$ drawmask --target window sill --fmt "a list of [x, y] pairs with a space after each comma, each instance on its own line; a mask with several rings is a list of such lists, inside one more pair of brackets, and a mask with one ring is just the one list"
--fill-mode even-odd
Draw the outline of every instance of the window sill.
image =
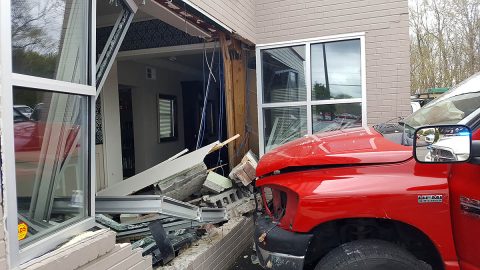
[[20, 266], [21, 269], [62, 269], [67, 265], [68, 265], [70, 269], [75, 269], [90, 262], [112, 250], [115, 245], [115, 232], [105, 229], [94, 231], [87, 231], [76, 236], [56, 249], [49, 252]]

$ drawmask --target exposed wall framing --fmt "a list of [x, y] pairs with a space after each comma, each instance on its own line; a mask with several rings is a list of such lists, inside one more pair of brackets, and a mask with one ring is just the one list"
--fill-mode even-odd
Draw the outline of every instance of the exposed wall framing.
[[248, 150], [249, 146], [246, 129], [245, 117], [246, 113], [246, 96], [247, 80], [246, 67], [247, 55], [242, 49], [241, 42], [235, 38], [231, 38], [230, 46], [228, 45], [225, 34], [220, 33], [219, 36], [224, 63], [225, 93], [227, 124], [227, 136], [230, 137], [240, 133], [241, 139], [229, 145], [228, 152], [230, 168], [237, 164]]

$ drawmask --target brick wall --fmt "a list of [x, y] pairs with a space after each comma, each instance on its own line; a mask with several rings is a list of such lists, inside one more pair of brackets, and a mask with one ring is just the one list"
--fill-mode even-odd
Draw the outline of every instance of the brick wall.
[[55, 269], [72, 270], [76, 269], [83, 270], [103, 269], [118, 270], [147, 270], [152, 269], [152, 263], [151, 256], [142, 257], [142, 249], [132, 249], [130, 244], [115, 244], [115, 232], [103, 229], [93, 232], [88, 232], [81, 234], [59, 248], [51, 252], [44, 255], [28, 265], [21, 267], [26, 270], [42, 270]]
[[227, 223], [220, 227], [214, 229], [210, 234], [197, 242], [191, 247], [182, 253], [169, 264], [163, 267], [159, 267], [158, 270], [220, 270], [229, 269], [238, 257], [248, 246], [252, 246], [253, 242], [254, 225], [252, 217], [239, 216], [230, 219]]
[[256, 7], [256, 43], [260, 44], [360, 32], [365, 32], [366, 38], [367, 108], [369, 124], [375, 124], [395, 117], [408, 115], [410, 108], [409, 100], [410, 90], [410, 81], [408, 19], [408, 1], [404, 0], [300, 0], [296, 1], [284, 0], [256, 0]]
[[206, 12], [232, 29], [241, 36], [253, 43], [255, 43], [256, 22], [255, 17], [255, 0], [189, 0], [194, 4]]

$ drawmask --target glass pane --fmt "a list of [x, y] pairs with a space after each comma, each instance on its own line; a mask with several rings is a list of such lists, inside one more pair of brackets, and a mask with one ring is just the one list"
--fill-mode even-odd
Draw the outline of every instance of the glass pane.
[[97, 16], [101, 16], [104, 18], [110, 18], [110, 21], [106, 20], [102, 20], [102, 24], [113, 25], [107, 27], [97, 28], [97, 58], [96, 83], [97, 88], [101, 88], [101, 84], [102, 82], [108, 74], [109, 70], [109, 64], [115, 59], [115, 51], [121, 44], [123, 39], [124, 33], [126, 33], [130, 25], [131, 19], [134, 15], [133, 11], [122, 1], [97, 1]]
[[300, 46], [289, 47], [261, 50], [262, 64], [263, 88], [263, 101], [266, 103], [283, 102], [302, 101], [306, 100], [305, 62], [305, 46]]
[[[24, 223], [23, 227], [28, 227], [28, 232], [19, 243], [24, 246], [44, 235], [56, 231], [59, 227], [72, 224], [86, 217], [88, 212], [88, 184], [89, 150], [88, 97], [84, 96], [58, 93], [14, 87], [14, 138], [17, 188], [18, 216], [18, 223]], [[34, 109], [29, 117], [15, 108], [18, 106], [27, 106]]]
[[265, 153], [280, 145], [301, 137], [307, 134], [307, 111], [305, 105], [300, 107], [269, 108], [264, 109], [264, 133]]
[[13, 72], [29, 75], [77, 83], [86, 84], [88, 71], [88, 5], [89, 1], [77, 0], [51, 0], [47, 1], [25, 0], [20, 1], [14, 0], [11, 2], [12, 12], [12, 64]]
[[312, 100], [344, 99], [355, 98], [361, 98], [361, 54], [360, 39], [327, 43], [321, 44], [316, 44], [311, 46], [312, 92]]
[[348, 104], [339, 104], [317, 105], [312, 106], [312, 127], [313, 133], [336, 130], [347, 128], [360, 127], [362, 124], [362, 110], [361, 103], [352, 103]]

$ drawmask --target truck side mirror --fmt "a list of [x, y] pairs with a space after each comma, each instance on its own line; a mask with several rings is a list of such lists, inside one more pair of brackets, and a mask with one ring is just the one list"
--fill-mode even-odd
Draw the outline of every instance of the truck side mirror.
[[471, 131], [469, 127], [462, 125], [438, 125], [436, 126], [427, 126], [419, 128], [415, 131], [413, 149], [415, 158], [418, 162], [425, 163], [454, 163], [470, 161], [472, 144]]

